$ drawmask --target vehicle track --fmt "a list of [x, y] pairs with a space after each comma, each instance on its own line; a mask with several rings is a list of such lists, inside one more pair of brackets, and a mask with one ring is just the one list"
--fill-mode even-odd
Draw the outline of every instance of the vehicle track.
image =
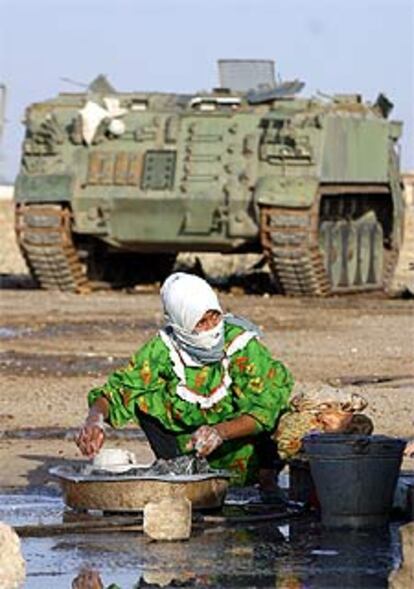
[[41, 287], [50, 290], [58, 290], [82, 293], [90, 290], [85, 266], [81, 262], [73, 242], [71, 230], [71, 213], [69, 209], [59, 205], [20, 204], [16, 210], [16, 235], [19, 246], [27, 264]]

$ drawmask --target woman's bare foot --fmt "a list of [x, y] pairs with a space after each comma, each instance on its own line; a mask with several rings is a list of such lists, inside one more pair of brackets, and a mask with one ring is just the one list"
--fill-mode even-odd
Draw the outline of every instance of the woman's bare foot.
[[285, 506], [288, 502], [288, 498], [286, 493], [278, 484], [277, 478], [278, 476], [278, 471], [274, 469], [260, 469], [258, 477], [259, 481], [259, 487], [261, 498], [264, 503], [280, 504], [281, 506]]

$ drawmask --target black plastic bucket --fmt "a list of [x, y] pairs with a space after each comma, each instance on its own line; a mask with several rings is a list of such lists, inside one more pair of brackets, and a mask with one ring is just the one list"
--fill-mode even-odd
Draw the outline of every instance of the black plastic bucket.
[[322, 523], [329, 527], [365, 527], [385, 525], [388, 521], [405, 445], [405, 440], [379, 435], [367, 436], [344, 434], [332, 434], [324, 433], [304, 436], [304, 448], [309, 459], [311, 471], [321, 508]]

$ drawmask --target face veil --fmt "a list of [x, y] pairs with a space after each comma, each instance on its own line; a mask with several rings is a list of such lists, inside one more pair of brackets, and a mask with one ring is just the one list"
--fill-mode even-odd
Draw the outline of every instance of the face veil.
[[214, 291], [206, 281], [194, 275], [182, 273], [174, 273], [166, 280], [161, 289], [161, 297], [164, 310], [165, 324], [165, 329], [167, 333], [174, 341], [177, 346], [189, 354], [193, 359], [202, 364], [220, 361], [224, 354], [224, 322], [222, 321], [212, 329], [198, 333], [194, 331], [198, 322], [208, 310], [213, 310], [222, 313], [222, 309]]

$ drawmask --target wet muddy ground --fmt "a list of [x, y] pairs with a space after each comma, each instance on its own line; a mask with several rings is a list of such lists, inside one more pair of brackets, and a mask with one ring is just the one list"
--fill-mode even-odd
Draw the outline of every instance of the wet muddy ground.
[[[25, 287], [17, 290], [3, 285], [0, 295], [0, 490], [0, 519], [18, 525], [62, 521], [63, 504], [55, 483], [50, 480], [48, 468], [65, 460], [80, 459], [73, 438], [86, 413], [86, 393], [92, 387], [102, 383], [109, 372], [126, 362], [130, 354], [152, 335], [163, 322], [157, 292], [100, 292], [85, 296], [40, 291]], [[195, 530], [189, 542], [166, 544], [150, 542], [141, 534], [76, 534], [39, 538], [23, 537], [23, 548], [28, 565], [28, 588], [38, 589], [52, 583], [58, 588], [68, 587], [83, 569], [99, 571], [105, 587], [114, 581], [123, 589], [131, 588], [142, 579], [156, 586], [322, 588], [386, 587], [388, 572], [399, 561], [398, 521], [385, 531], [359, 532], [351, 535], [323, 530], [313, 518], [278, 524], [232, 528], [218, 526]], [[378, 433], [400, 436], [414, 436], [414, 304], [413, 300], [389, 299], [374, 295], [316, 300], [241, 294], [238, 290], [220, 295], [226, 310], [246, 315], [264, 329], [266, 343], [274, 355], [284, 361], [296, 376], [296, 390], [316, 387], [327, 382], [349, 388], [365, 396]], [[143, 462], [151, 461], [152, 454], [140, 431], [132, 427], [111, 434], [107, 445], [133, 450]], [[406, 459], [404, 468], [414, 470], [414, 460]]]
[[[42, 537], [24, 537], [21, 542], [28, 569], [27, 586], [31, 589], [42, 589], [52, 582], [55, 587], [70, 587], [74, 580], [93, 575], [100, 578], [105, 588], [114, 582], [123, 589], [145, 586], [158, 587], [254, 588], [259, 587], [287, 589], [295, 588], [354, 589], [386, 588], [389, 573], [398, 563], [401, 557], [398, 536], [398, 522], [393, 522], [389, 527], [371, 530], [349, 531], [324, 529], [313, 514], [289, 521], [225, 526], [216, 525], [194, 529], [190, 541], [165, 543], [154, 542], [137, 532], [68, 534]], [[64, 508], [60, 498], [53, 495], [14, 495], [0, 496], [0, 519], [14, 525], [61, 523]], [[79, 584], [83, 589], [91, 586]]]

